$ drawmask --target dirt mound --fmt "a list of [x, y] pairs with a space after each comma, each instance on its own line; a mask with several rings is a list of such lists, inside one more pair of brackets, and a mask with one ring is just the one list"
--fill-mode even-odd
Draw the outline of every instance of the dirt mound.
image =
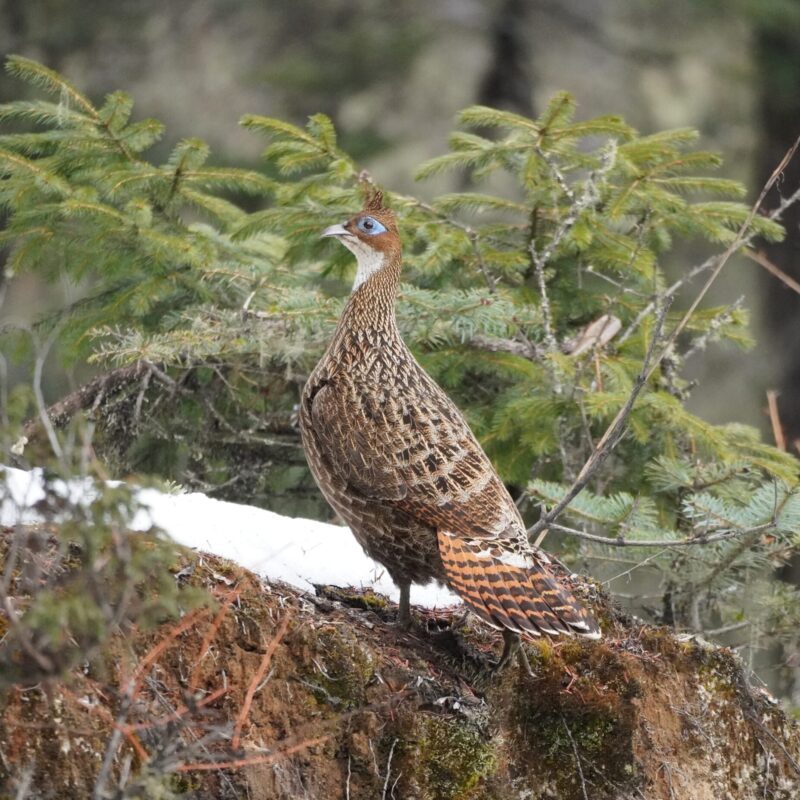
[[[601, 642], [533, 643], [528, 650], [535, 678], [516, 665], [495, 676], [485, 668], [500, 650], [499, 636], [472, 621], [454, 634], [450, 615], [416, 611], [418, 628], [406, 633], [392, 626], [393, 608], [382, 597], [324, 586], [313, 597], [283, 585], [265, 585], [253, 575], [221, 559], [186, 554], [175, 575], [213, 590], [219, 605], [194, 611], [149, 633], [132, 630], [114, 638], [97, 659], [76, 669], [60, 684], [15, 685], [1, 698], [0, 777], [12, 797], [27, 780], [28, 797], [89, 798], [101, 773], [110, 796], [342, 800], [410, 800], [646, 798], [650, 800], [724, 798], [792, 798], [800, 795], [800, 733], [770, 698], [748, 687], [740, 665], [732, 653], [624, 618], [599, 599], [605, 637]], [[127, 784], [125, 796], [111, 789]]]

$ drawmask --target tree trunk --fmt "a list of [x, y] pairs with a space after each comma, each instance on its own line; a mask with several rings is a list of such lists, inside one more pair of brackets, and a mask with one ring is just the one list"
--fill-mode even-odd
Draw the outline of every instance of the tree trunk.
[[[800, 133], [800, 49], [797, 45], [799, 32], [795, 25], [783, 28], [763, 27], [757, 32], [757, 57], [761, 89], [760, 96], [762, 131], [758, 160], [758, 185], [763, 184]], [[800, 304], [800, 295], [765, 271], [762, 276], [765, 325], [769, 330], [768, 339], [771, 349], [782, 358], [778, 387], [780, 417], [790, 451], [800, 453]], [[783, 242], [764, 246], [764, 250], [771, 261], [796, 281], [800, 281], [800, 208], [796, 203], [783, 215], [787, 234]], [[800, 186], [800, 157], [795, 156], [786, 169], [777, 189]]]

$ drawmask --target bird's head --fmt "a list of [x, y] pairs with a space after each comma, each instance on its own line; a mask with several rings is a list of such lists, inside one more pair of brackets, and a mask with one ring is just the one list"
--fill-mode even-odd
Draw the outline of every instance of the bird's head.
[[330, 226], [323, 231], [322, 237], [335, 237], [356, 256], [358, 266], [353, 288], [353, 292], [369, 278], [394, 262], [399, 263], [401, 252], [400, 239], [394, 213], [383, 205], [383, 194], [375, 189], [367, 199], [361, 211], [344, 223]]

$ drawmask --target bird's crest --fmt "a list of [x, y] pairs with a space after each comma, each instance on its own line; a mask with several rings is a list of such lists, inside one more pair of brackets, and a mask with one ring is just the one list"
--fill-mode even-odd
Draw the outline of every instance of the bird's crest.
[[378, 213], [389, 210], [384, 207], [384, 194], [382, 190], [371, 184], [367, 184], [365, 191], [365, 197], [363, 207], [364, 213]]

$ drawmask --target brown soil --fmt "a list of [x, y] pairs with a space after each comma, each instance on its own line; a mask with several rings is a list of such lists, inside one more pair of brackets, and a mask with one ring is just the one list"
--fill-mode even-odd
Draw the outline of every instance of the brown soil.
[[[0, 700], [0, 792], [14, 798], [26, 773], [30, 779], [27, 798], [89, 798], [116, 724], [122, 733], [113, 761], [110, 786], [127, 781], [129, 797], [247, 798], [251, 800], [479, 800], [603, 800], [617, 798], [709, 800], [800, 797], [800, 732], [769, 697], [748, 687], [740, 664], [730, 652], [627, 619], [598, 598], [605, 636], [601, 642], [535, 643], [527, 647], [535, 678], [516, 664], [497, 676], [484, 667], [499, 653], [499, 637], [472, 620], [456, 635], [449, 629], [450, 616], [417, 611], [418, 628], [405, 633], [391, 624], [395, 609], [381, 597], [322, 586], [313, 597], [281, 584], [265, 585], [248, 572], [218, 558], [188, 555], [180, 567], [193, 583], [212, 588], [222, 603], [216, 608], [192, 613], [180, 634], [173, 621], [150, 633], [129, 632], [114, 639], [93, 662], [73, 671], [64, 682], [13, 686]], [[141, 679], [128, 712], [123, 715], [125, 688], [137, 674]], [[228, 769], [206, 769], [217, 761], [229, 762]]]

